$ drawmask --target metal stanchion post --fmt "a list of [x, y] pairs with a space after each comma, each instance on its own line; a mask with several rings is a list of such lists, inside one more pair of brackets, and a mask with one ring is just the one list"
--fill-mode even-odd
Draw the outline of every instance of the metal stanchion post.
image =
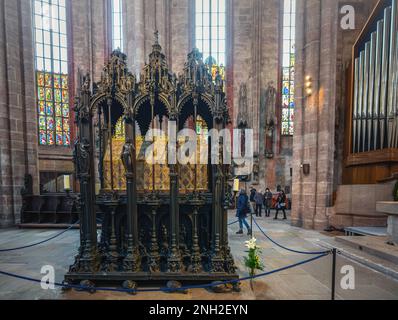
[[253, 238], [253, 212], [251, 209], [251, 235]]
[[336, 276], [336, 266], [337, 250], [335, 247], [332, 251], [332, 256], [333, 254], [332, 261], [332, 283], [331, 298], [333, 302], [335, 299], [335, 294]]

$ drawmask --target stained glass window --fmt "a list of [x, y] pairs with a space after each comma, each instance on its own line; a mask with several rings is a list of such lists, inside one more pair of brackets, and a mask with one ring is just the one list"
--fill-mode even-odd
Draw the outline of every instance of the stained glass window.
[[116, 139], [124, 139], [125, 137], [125, 125], [124, 118], [122, 117], [120, 117], [116, 124], [115, 128], [114, 137]]
[[214, 78], [217, 73], [220, 73], [224, 80], [225, 71], [224, 69], [226, 58], [226, 0], [195, 0], [195, 34], [196, 46], [203, 55], [205, 63], [210, 66]]
[[123, 12], [122, 8], [123, 4], [123, 0], [111, 0], [112, 10], [112, 46], [113, 50], [119, 49], [119, 50], [123, 52], [124, 48], [123, 31]]
[[209, 132], [208, 127], [206, 123], [202, 117], [198, 116], [196, 122], [196, 134], [202, 136], [207, 137]]
[[61, 146], [70, 146], [70, 111], [69, 100], [68, 67], [67, 33], [66, 10], [66, 0], [33, 0], [34, 25], [35, 47], [36, 77], [37, 85], [37, 97], [39, 120], [39, 141], [40, 145]]
[[286, 136], [294, 134], [294, 115], [295, 105], [294, 94], [295, 60], [295, 34], [296, 0], [284, 0], [283, 25], [283, 42], [282, 65], [282, 135]]

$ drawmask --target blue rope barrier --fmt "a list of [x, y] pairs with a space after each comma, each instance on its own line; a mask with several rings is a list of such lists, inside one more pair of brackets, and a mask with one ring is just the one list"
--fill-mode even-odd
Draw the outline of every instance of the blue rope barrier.
[[236, 220], [236, 221], [229, 223], [228, 226], [233, 225], [239, 222], [239, 220]]
[[66, 229], [60, 233], [51, 237], [47, 239], [30, 245], [23, 246], [15, 248], [7, 249], [0, 249], [0, 252], [8, 252], [20, 250], [33, 247], [50, 241], [61, 236], [62, 235], [73, 228], [74, 227], [79, 224], [79, 221], [77, 222]]
[[317, 255], [328, 254], [332, 251], [330, 250], [323, 251], [317, 252], [308, 252], [291, 249], [284, 246], [280, 244], [275, 241], [265, 233], [265, 231], [260, 227], [255, 218], [252, 219], [262, 234], [270, 241], [274, 244], [283, 249], [287, 251], [289, 251], [295, 253], [307, 255]]
[[[320, 259], [324, 257], [329, 255], [330, 251], [328, 253], [320, 255], [316, 257], [277, 269], [267, 272], [253, 276], [246, 277], [234, 280], [225, 281], [207, 284], [203, 285], [199, 285], [187, 286], [173, 289], [169, 288], [147, 289], [129, 289], [115, 288], [95, 287], [91, 287], [54, 282], [55, 283], [47, 283], [48, 285], [52, 285], [63, 288], [68, 289], [75, 289], [85, 291], [103, 291], [118, 292], [127, 293], [150, 292], [170, 292], [183, 291], [191, 289], [206, 289], [221, 285], [232, 284], [242, 282], [267, 276], [290, 269], [295, 268], [300, 266]], [[38, 283], [42, 283], [42, 280], [35, 279], [30, 277], [18, 275], [0, 270], [0, 274], [6, 276], [16, 278], [22, 280]]]

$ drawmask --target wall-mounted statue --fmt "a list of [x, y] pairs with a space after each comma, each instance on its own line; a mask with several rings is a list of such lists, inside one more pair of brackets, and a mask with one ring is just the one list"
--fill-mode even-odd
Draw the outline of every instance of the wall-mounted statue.
[[277, 124], [277, 120], [275, 111], [276, 105], [276, 95], [277, 93], [273, 82], [269, 82], [267, 88], [262, 91], [260, 102], [260, 109], [262, 112], [262, 122], [263, 126], [261, 126], [262, 136], [261, 138], [264, 138], [265, 144], [264, 153], [267, 158], [273, 158], [274, 154], [273, 149], [273, 145], [275, 128]]
[[276, 105], [276, 90], [273, 84], [273, 82], [270, 82], [266, 90], [266, 108], [267, 112], [266, 113], [266, 126], [267, 134], [275, 129], [276, 121], [275, 109]]
[[33, 195], [33, 178], [31, 174], [25, 174], [24, 179], [24, 186], [22, 187], [20, 192], [21, 196]]
[[[249, 129], [248, 112], [248, 104], [247, 91], [247, 87], [246, 83], [241, 83], [239, 93], [239, 112], [237, 118], [237, 127], [242, 131], [240, 140], [241, 153], [245, 155], [245, 129]], [[246, 176], [249, 174], [246, 167], [244, 165], [238, 166], [235, 165], [233, 169], [234, 176]]]
[[237, 119], [237, 124], [238, 128], [248, 128], [248, 110], [247, 91], [247, 87], [246, 83], [242, 83], [240, 86], [239, 97], [239, 111]]
[[253, 168], [252, 181], [253, 184], [258, 184], [260, 182], [260, 178], [259, 177], [260, 171], [259, 160], [258, 155], [255, 155], [254, 160]]

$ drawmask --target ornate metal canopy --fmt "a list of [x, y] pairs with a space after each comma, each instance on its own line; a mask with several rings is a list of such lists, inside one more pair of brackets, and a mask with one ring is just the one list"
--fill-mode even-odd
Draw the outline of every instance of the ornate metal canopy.
[[[100, 82], [92, 85], [89, 75], [80, 76], [80, 87], [75, 107], [78, 132], [74, 155], [77, 177], [80, 182], [80, 201], [82, 228], [79, 253], [65, 278], [72, 283], [81, 280], [96, 280], [117, 281], [121, 279], [133, 281], [165, 280], [206, 281], [236, 279], [235, 267], [228, 244], [225, 190], [227, 186], [228, 167], [222, 163], [213, 165], [145, 164], [139, 158], [145, 147], [144, 137], [150, 128], [165, 126], [163, 119], [174, 121], [181, 129], [188, 123], [196, 124], [199, 119], [204, 121], [208, 129], [223, 129], [229, 121], [223, 79], [219, 73], [212, 77], [210, 68], [203, 62], [202, 55], [197, 49], [190, 53], [182, 74], [178, 76], [170, 72], [156, 33], [156, 39], [149, 59], [138, 79], [128, 71], [125, 55], [118, 51], [113, 52], [109, 61], [104, 67]], [[96, 217], [98, 210], [105, 214], [100, 241], [97, 240]], [[96, 185], [100, 185], [100, 193], [96, 195]]]

